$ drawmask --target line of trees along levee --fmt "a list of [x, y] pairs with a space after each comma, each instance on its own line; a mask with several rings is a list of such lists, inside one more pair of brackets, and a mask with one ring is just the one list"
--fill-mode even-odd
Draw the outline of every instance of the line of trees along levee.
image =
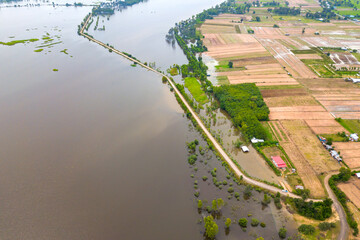
[[231, 117], [234, 125], [241, 128], [242, 132], [249, 138], [253, 137], [265, 139], [267, 138], [267, 134], [265, 129], [260, 121], [264, 120], [268, 120], [269, 113], [270, 113], [269, 109], [266, 105], [258, 88], [255, 84], [251, 83], [245, 83], [247, 84], [231, 85], [226, 85], [218, 87], [214, 87], [213, 91], [215, 96], [220, 102], [220, 107], [228, 113]]
[[344, 192], [340, 190], [337, 186], [337, 184], [342, 182], [346, 182], [350, 179], [351, 175], [355, 174], [355, 171], [353, 174], [350, 169], [342, 168], [341, 168], [339, 174], [335, 175], [332, 176], [329, 180], [329, 185], [336, 196], [338, 200], [341, 204], [346, 214], [349, 225], [353, 230], [353, 236], [357, 236], [359, 231], [358, 228], [358, 224], [354, 218], [354, 217], [347, 205], [348, 198], [347, 197]]

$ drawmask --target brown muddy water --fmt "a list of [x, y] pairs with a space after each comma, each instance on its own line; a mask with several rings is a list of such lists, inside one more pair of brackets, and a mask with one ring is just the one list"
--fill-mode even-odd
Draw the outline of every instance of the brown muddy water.
[[[218, 168], [218, 178], [224, 181], [227, 174], [221, 164], [210, 152], [199, 158], [196, 172], [187, 162], [188, 153], [185, 143], [201, 136], [192, 129], [169, 89], [158, 76], [138, 67], [133, 68], [128, 61], [77, 35], [77, 26], [91, 9], [90, 7], [56, 7], [45, 6], [34, 8], [4, 8], [0, 10], [0, 42], [25, 39], [38, 38], [37, 42], [7, 46], [0, 45], [0, 128], [0, 239], [6, 240], [21, 239], [97, 239], [202, 239], [203, 226], [197, 222], [206, 214], [197, 212], [193, 184], [196, 179], [199, 183], [200, 199], [209, 201], [220, 196], [228, 203], [223, 210], [223, 216], [232, 218], [247, 217], [249, 213], [267, 224], [266, 228], [250, 228], [245, 233], [234, 223], [226, 236], [222, 219], [218, 220], [220, 231], [217, 239], [254, 239], [258, 236], [270, 236], [277, 240], [277, 230], [285, 223], [291, 234], [294, 223], [271, 205], [263, 210], [258, 199], [262, 199], [263, 194], [255, 192], [250, 200], [227, 199], [227, 188], [219, 189], [212, 184], [209, 172], [214, 167]], [[134, 6], [105, 19], [106, 31], [92, 35], [124, 51], [129, 52], [143, 61], [154, 61], [165, 70], [169, 65], [186, 63], [186, 59], [179, 48], [167, 45], [164, 40], [165, 33], [175, 23], [220, 1], [180, 1], [150, 0], [146, 3]], [[210, 177], [206, 183], [200, 179], [203, 175]], [[236, 191], [241, 192], [244, 186], [237, 186]], [[42, 48], [42, 52], [33, 52]]]

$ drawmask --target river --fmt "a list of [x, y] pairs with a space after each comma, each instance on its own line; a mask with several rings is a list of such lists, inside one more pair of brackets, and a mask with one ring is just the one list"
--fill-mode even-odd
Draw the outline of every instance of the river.
[[[41, 6], [42, 7], [0, 8], [0, 41], [6, 42], [14, 40], [38, 38], [39, 41], [11, 46], [0, 46], [0, 71], [2, 75], [0, 82], [0, 238], [4, 240], [23, 239], [152, 239], [202, 239], [202, 225], [197, 223], [201, 218], [196, 209], [193, 182], [209, 172], [213, 167], [221, 168], [220, 164], [210, 152], [205, 155], [210, 164], [203, 166], [199, 164], [198, 174], [187, 163], [188, 152], [184, 143], [200, 136], [189, 124], [168, 86], [163, 84], [158, 76], [138, 67], [131, 67], [128, 61], [77, 35], [77, 27], [92, 7], [63, 7]], [[186, 63], [186, 59], [179, 48], [166, 44], [164, 37], [170, 27], [182, 20], [221, 1], [211, 0], [172, 0], [150, 0], [103, 19], [106, 31], [92, 33], [95, 37], [135, 56], [143, 61], [154, 62], [163, 70], [174, 63], [181, 64]], [[243, 233], [235, 223], [232, 234], [226, 235], [220, 222], [220, 239], [234, 239], [241, 235], [245, 239], [255, 239], [256, 234], [277, 236], [276, 229], [290, 221], [271, 206], [263, 209], [259, 203], [262, 195], [255, 192], [253, 201], [242, 201], [230, 200], [224, 214], [237, 218], [252, 213], [265, 221], [268, 227]], [[213, 189], [213, 184], [200, 183], [201, 191], [208, 199], [227, 196], [225, 190]], [[226, 172], [222, 169], [218, 177], [225, 179]], [[237, 205], [240, 213], [229, 207]]]

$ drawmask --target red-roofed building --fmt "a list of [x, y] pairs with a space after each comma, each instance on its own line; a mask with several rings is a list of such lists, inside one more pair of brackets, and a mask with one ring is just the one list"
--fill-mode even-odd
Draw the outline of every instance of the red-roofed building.
[[281, 169], [285, 168], [287, 167], [285, 162], [284, 162], [280, 156], [272, 156], [271, 158], [273, 162], [276, 166], [277, 167]]

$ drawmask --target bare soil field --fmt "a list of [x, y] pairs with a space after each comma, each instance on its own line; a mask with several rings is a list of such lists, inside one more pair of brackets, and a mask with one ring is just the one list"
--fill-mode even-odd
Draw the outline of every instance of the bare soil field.
[[314, 1], [315, 2], [309, 3], [308, 1], [304, 0], [290, 0], [288, 1], [289, 3], [289, 7], [301, 7], [299, 6], [305, 7], [303, 6], [310, 7], [319, 7], [319, 4]]
[[333, 145], [337, 151], [340, 151], [340, 154], [347, 165], [351, 168], [356, 168], [360, 167], [360, 142], [334, 142]]
[[342, 47], [343, 45], [339, 42], [328, 37], [303, 37], [302, 40], [306, 41], [310, 46], [317, 47]]
[[208, 24], [204, 23], [201, 28], [201, 32], [204, 33], [236, 33], [236, 31], [234, 26], [227, 26]]
[[330, 54], [330, 58], [335, 62], [336, 66], [337, 64], [340, 68], [341, 66], [354, 65], [360, 65], [360, 63], [351, 53], [345, 52], [335, 52]]
[[289, 95], [291, 96], [273, 97], [265, 98], [264, 100], [266, 103], [268, 107], [279, 107], [298, 106], [317, 106], [319, 105], [315, 100], [314, 98], [308, 95], [300, 96], [293, 96]]
[[338, 186], [346, 195], [354, 205], [358, 208], [360, 208], [360, 180], [355, 177], [351, 177], [351, 179], [347, 182], [338, 184]]
[[278, 41], [269, 39], [263, 39], [257, 38], [269, 52], [278, 60], [280, 64], [286, 68], [286, 70], [290, 72], [294, 77], [313, 78], [317, 78], [317, 75], [316, 75], [302, 62], [288, 49], [280, 43]]
[[264, 98], [276, 97], [293, 96], [301, 96], [308, 95], [304, 88], [296, 88], [292, 89], [271, 89], [261, 90], [261, 93]]
[[233, 60], [234, 67], [243, 67], [251, 65], [259, 65], [266, 64], [277, 63], [277, 62], [273, 56], [266, 56], [264, 57], [257, 57], [245, 58], [241, 59]]
[[270, 113], [269, 118], [271, 120], [294, 120], [301, 119], [305, 120], [309, 119], [311, 120], [324, 119], [328, 120], [329, 119], [333, 119], [332, 115], [330, 113], [326, 112], [305, 112], [301, 111], [295, 112], [279, 112], [281, 111], [276, 112], [272, 111], [271, 107], [270, 109]]
[[279, 137], [278, 139], [281, 145], [284, 149], [295, 166], [297, 172], [301, 178], [302, 182], [304, 183], [304, 187], [310, 190], [311, 196], [316, 198], [320, 198], [325, 196], [325, 192], [321, 183], [316, 173], [312, 167], [304, 156], [299, 148], [298, 148], [290, 137], [287, 131], [280, 122], [276, 121], [271, 121], [269, 125], [270, 125], [275, 133]]
[[308, 125], [313, 131], [316, 134], [336, 134], [339, 132], [347, 131], [338, 123], [338, 122], [333, 119], [331, 120], [305, 120]]
[[258, 35], [258, 34], [261, 35], [283, 35], [283, 33], [280, 28], [266, 27], [252, 27], [252, 30], [253, 28], [255, 34]]
[[288, 27], [282, 28], [284, 32], [290, 34], [292, 36], [296, 35], [299, 36], [303, 37], [308, 36], [313, 36], [314, 34], [317, 30], [313, 28], [306, 27], [305, 30], [304, 35], [302, 32], [303, 28], [307, 25], [304, 25], [304, 27]]

